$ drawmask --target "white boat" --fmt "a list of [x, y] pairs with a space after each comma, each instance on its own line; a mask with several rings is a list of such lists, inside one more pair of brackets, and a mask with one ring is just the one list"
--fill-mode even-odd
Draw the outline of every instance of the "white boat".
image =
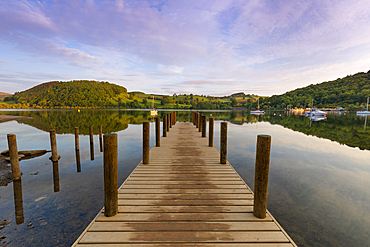
[[357, 115], [370, 115], [370, 111], [368, 110], [369, 102], [369, 96], [367, 99], [367, 107], [366, 111], [357, 111]]
[[259, 97], [258, 99], [258, 109], [251, 111], [250, 110], [250, 114], [256, 115], [260, 115], [264, 114], [264, 111], [261, 111], [259, 108]]
[[310, 118], [309, 116], [310, 120], [315, 122], [318, 121], [327, 120], [327, 117], [323, 116], [310, 116]]
[[318, 109], [311, 109], [310, 111], [306, 113], [306, 116], [310, 117], [321, 116], [326, 116], [327, 114], [327, 112], [322, 111]]
[[327, 114], [327, 112], [322, 111], [318, 109], [313, 108], [313, 98], [312, 100], [312, 109], [308, 112], [306, 112], [306, 116], [309, 117], [322, 116], [326, 116]]
[[153, 116], [157, 116], [158, 115], [158, 111], [154, 108], [154, 97], [153, 95], [152, 108], [150, 111], [150, 115]]

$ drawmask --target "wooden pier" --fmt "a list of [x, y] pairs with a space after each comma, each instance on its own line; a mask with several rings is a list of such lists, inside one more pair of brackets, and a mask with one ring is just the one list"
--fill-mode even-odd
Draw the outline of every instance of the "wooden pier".
[[253, 215], [253, 193], [229, 163], [220, 164], [220, 152], [214, 147], [209, 147], [208, 138], [204, 138], [192, 123], [178, 123], [171, 128], [166, 137], [161, 138], [159, 147], [154, 146], [150, 151], [150, 157], [149, 164], [140, 163], [118, 190], [118, 214], [111, 217], [104, 216], [103, 208], [72, 246], [82, 247], [103, 246], [117, 247], [140, 246], [242, 246], [265, 247], [279, 246], [283, 247], [296, 246], [291, 239], [268, 211], [266, 219], [259, 219]]

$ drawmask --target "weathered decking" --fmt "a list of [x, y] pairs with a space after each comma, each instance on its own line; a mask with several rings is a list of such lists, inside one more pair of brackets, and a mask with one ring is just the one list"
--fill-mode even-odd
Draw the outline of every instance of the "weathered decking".
[[229, 163], [221, 166], [218, 150], [214, 147], [208, 147], [208, 138], [202, 138], [195, 126], [190, 123], [177, 123], [170, 130], [166, 137], [161, 137], [161, 147], [153, 147], [150, 152], [150, 164], [145, 165], [140, 163], [133, 172], [119, 189], [119, 213], [112, 217], [105, 217], [101, 211], [76, 241], [74, 246], [84, 247], [93, 246], [222, 246], [285, 246], [296, 246], [289, 237], [269, 213], [266, 219], [258, 219], [253, 214], [253, 193]]

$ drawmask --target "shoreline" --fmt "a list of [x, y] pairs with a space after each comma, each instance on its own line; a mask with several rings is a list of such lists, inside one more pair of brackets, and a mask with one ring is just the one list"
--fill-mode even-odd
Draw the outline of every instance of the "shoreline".
[[2, 123], [16, 120], [21, 119], [29, 118], [31, 117], [22, 116], [18, 116], [4, 115], [0, 115], [0, 123]]

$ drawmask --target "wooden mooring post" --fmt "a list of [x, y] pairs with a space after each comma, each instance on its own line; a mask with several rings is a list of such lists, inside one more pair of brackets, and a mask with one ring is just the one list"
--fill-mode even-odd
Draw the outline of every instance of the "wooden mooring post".
[[202, 114], [199, 114], [198, 117], [198, 131], [201, 132], [202, 132]]
[[12, 172], [12, 176], [14, 181], [16, 180], [20, 180], [21, 179], [21, 175], [19, 163], [18, 151], [17, 147], [16, 136], [15, 134], [8, 134], [7, 136], [9, 152], [10, 159]]
[[156, 146], [159, 147], [160, 147], [160, 119], [158, 116], [156, 119], [156, 127], [155, 125], [156, 129]]
[[116, 215], [118, 212], [118, 189], [117, 191], [118, 183], [118, 165], [117, 142], [117, 134], [105, 134], [103, 138], [104, 138], [104, 152], [103, 150], [104, 168], [104, 216], [109, 217]]
[[206, 128], [207, 118], [204, 114], [202, 117], [202, 137], [206, 137]]
[[267, 202], [268, 180], [269, 171], [270, 155], [271, 140], [271, 136], [267, 135], [257, 135], [257, 144], [256, 157], [255, 170], [254, 193], [254, 202], [253, 213], [256, 217], [261, 218], [266, 218]]
[[222, 164], [226, 164], [227, 156], [227, 122], [221, 122], [221, 130], [220, 147], [220, 163]]
[[165, 114], [163, 117], [163, 121], [162, 119], [163, 123], [163, 137], [166, 137], [167, 135], [167, 117]]
[[93, 126], [90, 125], [89, 128], [90, 144], [90, 156], [91, 160], [94, 160], [94, 150], [93, 135]]
[[172, 128], [173, 118], [173, 117], [172, 113], [167, 114], [169, 115], [169, 128]]
[[209, 147], [213, 147], [214, 131], [214, 118], [209, 118]]
[[149, 122], [144, 122], [143, 125], [143, 164], [149, 164], [149, 153], [150, 145], [149, 140], [150, 142], [149, 135]]
[[169, 114], [166, 114], [166, 118], [167, 122], [166, 120], [167, 126], [166, 124], [167, 129], [167, 132], [169, 132], [170, 126], [169, 128], [170, 122], [170, 118]]
[[56, 131], [53, 129], [49, 131], [50, 133], [50, 137], [51, 149], [52, 155], [49, 159], [54, 162], [58, 161], [60, 159], [60, 155], [57, 154], [57, 150], [56, 135]]

